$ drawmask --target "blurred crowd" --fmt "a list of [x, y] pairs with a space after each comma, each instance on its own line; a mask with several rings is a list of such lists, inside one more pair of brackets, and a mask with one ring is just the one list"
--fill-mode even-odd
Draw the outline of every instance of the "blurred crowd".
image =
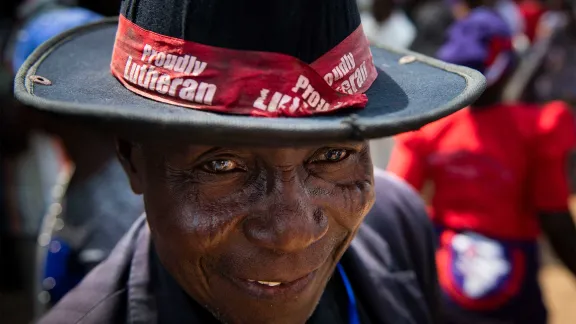
[[[553, 240], [555, 250], [570, 269], [576, 271], [575, 254], [565, 236], [573, 233], [559, 231], [557, 227], [574, 226], [566, 223], [553, 224], [533, 222], [533, 228], [520, 230], [526, 220], [509, 221], [505, 226], [499, 223], [504, 217], [516, 218], [516, 206], [505, 209], [525, 188], [524, 182], [531, 173], [518, 167], [509, 176], [518, 181], [508, 187], [488, 183], [486, 192], [478, 180], [493, 177], [494, 169], [486, 165], [462, 184], [447, 172], [438, 175], [439, 164], [444, 168], [462, 166], [466, 159], [481, 160], [485, 151], [448, 157], [437, 153], [451, 145], [463, 152], [468, 148], [500, 148], [497, 154], [514, 156], [515, 160], [537, 161], [537, 157], [518, 158], [525, 134], [543, 132], [547, 122], [552, 128], [542, 150], [543, 161], [557, 152], [557, 161], [545, 161], [535, 167], [546, 168], [545, 162], [563, 166], [562, 172], [550, 171], [535, 185], [533, 200], [541, 202], [538, 212], [564, 212], [568, 209], [564, 191], [576, 189], [576, 176], [565, 172], [574, 162], [560, 158], [567, 154], [572, 157], [571, 126], [572, 112], [576, 105], [576, 0], [358, 0], [366, 35], [373, 45], [409, 49], [450, 62], [475, 68], [487, 77], [489, 88], [471, 112], [464, 112], [413, 134], [397, 138], [389, 169], [405, 179], [428, 198], [441, 238], [457, 229], [460, 219], [452, 221], [440, 220], [438, 215], [460, 209], [457, 204], [472, 205], [466, 199], [476, 200], [476, 205], [493, 204], [480, 222], [487, 225], [476, 228], [475, 236], [498, 237], [505, 247], [511, 241], [524, 243], [536, 239], [543, 225], [545, 233], [558, 238]], [[15, 101], [12, 95], [12, 79], [25, 60], [41, 43], [66, 30], [117, 14], [120, 0], [1, 0], [0, 8], [0, 292], [24, 291], [27, 302], [26, 321], [39, 316], [71, 289], [95, 266], [104, 259], [131, 224], [144, 210], [142, 199], [132, 192], [116, 156], [113, 138], [108, 134], [96, 133], [26, 108]], [[382, 145], [372, 153], [381, 168], [387, 168], [388, 145]], [[537, 274], [536, 248], [528, 244], [520, 248]], [[513, 107], [505, 117], [485, 107]], [[484, 194], [497, 190], [504, 198], [493, 201]], [[493, 135], [478, 136], [479, 129], [485, 128]], [[466, 222], [473, 223], [481, 216], [467, 216]], [[461, 190], [457, 193], [447, 192], [456, 185]], [[528, 105], [539, 113], [523, 111]], [[522, 136], [514, 134], [514, 127], [521, 129]], [[476, 187], [466, 192], [466, 182]], [[462, 168], [453, 172], [467, 172]]]
[[[84, 277], [90, 270], [107, 256], [118, 240], [144, 210], [142, 199], [132, 192], [122, 168], [116, 158], [113, 139], [110, 135], [88, 131], [81, 127], [37, 113], [18, 104], [12, 97], [12, 78], [27, 57], [43, 42], [69, 29], [99, 20], [106, 16], [117, 15], [120, 1], [76, 1], [72, 2], [39, 0], [24, 1], [2, 1], [2, 16], [2, 86], [0, 102], [2, 113], [0, 165], [0, 263], [0, 286], [7, 291], [25, 291], [27, 303], [23, 307], [26, 315], [35, 317], [43, 313], [46, 307], [55, 302]], [[116, 217], [120, 211], [124, 217]]]

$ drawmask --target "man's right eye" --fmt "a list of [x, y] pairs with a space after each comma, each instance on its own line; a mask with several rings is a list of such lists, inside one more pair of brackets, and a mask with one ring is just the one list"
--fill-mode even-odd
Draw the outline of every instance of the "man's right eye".
[[218, 160], [213, 160], [206, 163], [202, 165], [202, 169], [205, 171], [212, 173], [226, 173], [235, 171], [239, 171], [240, 169], [239, 164], [232, 160], [220, 159]]

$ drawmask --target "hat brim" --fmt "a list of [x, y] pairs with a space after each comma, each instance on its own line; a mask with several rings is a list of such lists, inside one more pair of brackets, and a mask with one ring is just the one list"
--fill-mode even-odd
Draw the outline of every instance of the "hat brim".
[[[88, 122], [95, 126], [100, 126], [119, 135], [133, 138], [174, 139], [184, 139], [204, 144], [249, 145], [295, 145], [369, 139], [389, 136], [419, 128], [426, 124], [446, 116], [474, 102], [485, 89], [485, 78], [475, 70], [442, 62], [413, 52], [372, 47], [372, 52], [379, 75], [366, 94], [369, 100], [365, 109], [348, 109], [334, 114], [295, 118], [269, 118], [221, 114], [164, 104], [140, 96], [128, 90], [112, 76], [109, 67], [118, 19], [107, 19], [100, 22], [80, 27], [60, 35], [39, 47], [28, 59], [19, 71], [15, 81], [15, 96], [22, 102], [43, 111], [70, 119], [74, 122]], [[52, 85], [41, 85], [30, 80], [34, 76], [40, 76], [50, 81]], [[401, 57], [413, 56], [415, 61], [408, 63], [400, 62]]]

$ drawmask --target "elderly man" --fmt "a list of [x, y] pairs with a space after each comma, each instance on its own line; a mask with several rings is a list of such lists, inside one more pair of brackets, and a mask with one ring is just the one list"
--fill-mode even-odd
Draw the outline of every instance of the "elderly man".
[[417, 55], [369, 47], [354, 0], [245, 0], [125, 1], [119, 19], [78, 28], [46, 43], [23, 65], [16, 82], [17, 98], [28, 104], [76, 123], [89, 122], [96, 127], [105, 127], [118, 134], [118, 153], [135, 192], [143, 194], [147, 212], [110, 255], [48, 314], [40, 323], [432, 323], [437, 321], [437, 287], [434, 261], [434, 234], [420, 199], [406, 185], [382, 172], [374, 173], [366, 140], [415, 129], [468, 105], [482, 92], [485, 80], [478, 72]]

